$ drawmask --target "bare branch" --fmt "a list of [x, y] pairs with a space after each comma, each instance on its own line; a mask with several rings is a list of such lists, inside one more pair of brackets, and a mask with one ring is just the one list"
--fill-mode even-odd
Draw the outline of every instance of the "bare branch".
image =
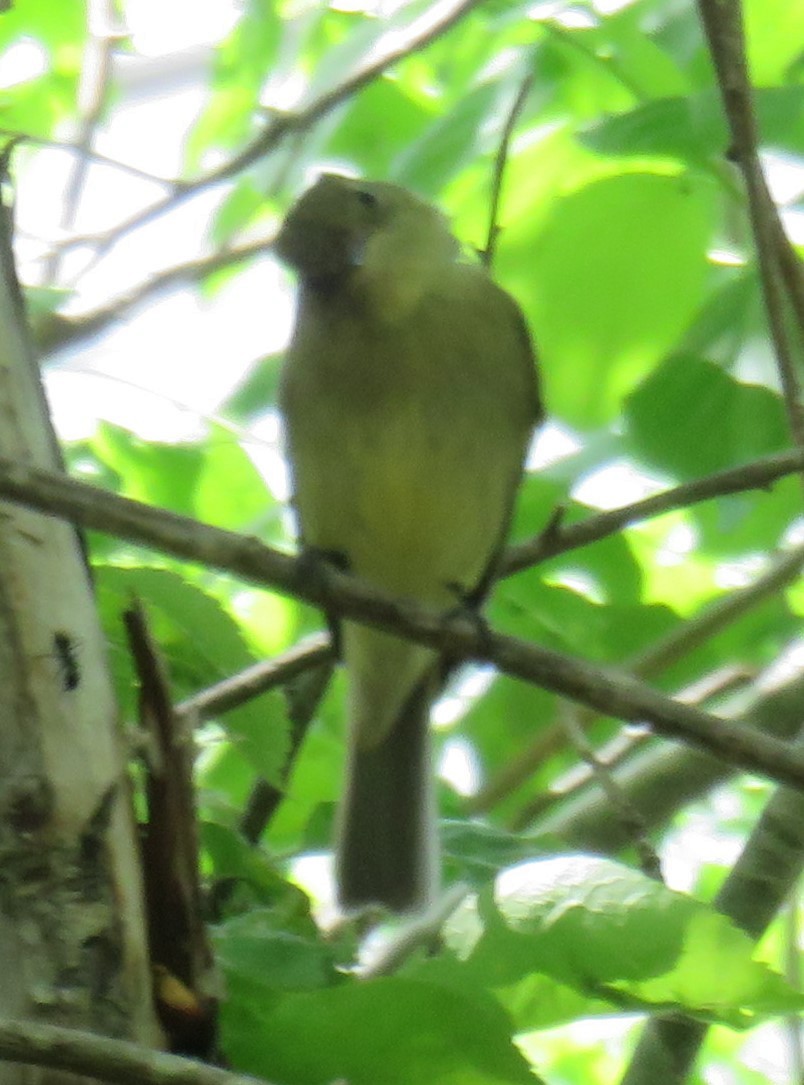
[[117, 1085], [270, 1085], [263, 1080], [245, 1075], [232, 1073], [188, 1058], [149, 1049], [133, 1043], [77, 1030], [42, 1024], [0, 1019], [0, 1059], [11, 1062], [72, 1072]]
[[202, 719], [231, 710], [268, 691], [283, 685], [314, 667], [335, 661], [330, 637], [324, 633], [309, 638], [276, 658], [260, 662], [232, 677], [226, 679], [179, 703], [173, 710], [180, 716], [195, 715]]
[[[446, 658], [491, 662], [502, 672], [568, 697], [608, 715], [628, 721], [648, 722], [661, 734], [691, 744], [744, 769], [764, 774], [795, 787], [804, 787], [804, 754], [768, 737], [667, 698], [636, 679], [610, 668], [603, 669], [510, 636], [490, 633], [468, 615], [451, 618], [410, 601], [395, 601], [366, 583], [322, 562], [311, 576], [309, 559], [296, 559], [263, 545], [257, 539], [222, 530], [20, 463], [1, 460], [0, 465], [0, 493], [9, 500], [94, 529], [162, 550], [180, 558], [228, 571], [321, 608], [432, 647]], [[804, 544], [797, 549], [804, 564]]]
[[671, 510], [690, 506], [716, 497], [754, 489], [767, 489], [777, 479], [804, 469], [804, 450], [792, 450], [756, 460], [736, 468], [725, 470], [662, 492], [629, 505], [604, 512], [570, 525], [552, 522], [549, 529], [532, 541], [509, 548], [502, 563], [500, 576], [508, 576], [557, 555], [602, 539], [633, 523]]
[[105, 232], [71, 239], [67, 247], [90, 244], [98, 245], [98, 255], [105, 253], [131, 232], [148, 224], [193, 196], [210, 189], [236, 176], [278, 146], [288, 135], [302, 132], [375, 80], [396, 63], [422, 50], [447, 32], [479, 4], [481, 0], [451, 0], [447, 3], [442, 0], [426, 12], [405, 32], [394, 33], [392, 37], [397, 44], [382, 51], [379, 56], [295, 113], [276, 114], [265, 130], [231, 160], [194, 181], [176, 182], [172, 192]]
[[559, 704], [560, 720], [572, 746], [606, 797], [615, 817], [621, 822], [623, 830], [635, 849], [641, 870], [649, 877], [662, 882], [661, 861], [648, 836], [647, 824], [640, 811], [629, 800], [619, 785], [609, 765], [598, 755], [587, 736], [583, 713], [575, 706], [563, 701]]
[[758, 132], [747, 65], [741, 5], [739, 0], [698, 0], [698, 7], [716, 72], [733, 143], [732, 154], [743, 174], [769, 326], [774, 345], [792, 435], [797, 446], [804, 449], [804, 407], [794, 354], [786, 322], [784, 285], [798, 320], [800, 333], [804, 333], [804, 280], [798, 259], [785, 235], [765, 181], [757, 151]]
[[[752, 609], [799, 578], [802, 562], [802, 552], [794, 550], [780, 556], [769, 569], [748, 586], [737, 589], [712, 603], [693, 619], [683, 623], [633, 658], [619, 665], [630, 674], [646, 679], [656, 675], [738, 620]], [[467, 810], [479, 812], [492, 808], [506, 796], [523, 785], [530, 775], [549, 758], [564, 748], [564, 728], [558, 723], [544, 729], [530, 744], [496, 772], [483, 789], [467, 801]]]
[[173, 188], [177, 184], [174, 180], [156, 175], [135, 166], [107, 156], [91, 148], [86, 150], [73, 141], [40, 137], [14, 129], [0, 127], [0, 136], [8, 137], [18, 142], [44, 148], [58, 150], [77, 155], [83, 155], [91, 161], [126, 173], [140, 180], [165, 187]]
[[114, 298], [102, 306], [80, 316], [68, 317], [56, 313], [39, 320], [35, 329], [38, 348], [47, 356], [67, 346], [101, 333], [121, 318], [127, 312], [174, 287], [203, 280], [206, 276], [271, 251], [273, 238], [255, 240], [235, 247], [223, 249], [208, 255], [172, 266], [156, 273], [124, 294]]
[[[78, 98], [78, 131], [75, 147], [77, 154], [67, 185], [61, 210], [60, 228], [67, 232], [73, 228], [89, 172], [90, 158], [97, 127], [101, 119], [107, 102], [114, 49], [120, 33], [116, 26], [116, 13], [110, 0], [90, 0], [88, 7], [88, 32], [85, 44]], [[62, 257], [59, 249], [53, 249], [46, 262], [43, 276], [45, 283], [54, 283], [58, 278]]]
[[526, 102], [533, 84], [533, 73], [528, 73], [522, 82], [510, 110], [503, 129], [499, 148], [495, 160], [487, 237], [486, 244], [482, 253], [482, 262], [488, 269], [492, 267], [500, 228], [498, 222], [504, 176], [512, 137], [519, 116]]

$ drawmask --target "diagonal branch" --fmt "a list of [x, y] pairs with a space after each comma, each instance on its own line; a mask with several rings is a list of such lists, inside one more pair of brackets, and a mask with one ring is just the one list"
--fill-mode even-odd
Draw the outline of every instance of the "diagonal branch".
[[546, 531], [532, 541], [508, 548], [502, 563], [501, 576], [508, 576], [557, 555], [602, 539], [631, 524], [665, 512], [689, 506], [716, 497], [754, 489], [766, 489], [780, 477], [804, 470], [804, 448], [764, 457], [738, 467], [719, 472], [661, 492], [640, 501], [595, 515], [571, 525], [551, 524]]
[[99, 334], [118, 321], [129, 311], [175, 286], [200, 282], [208, 275], [269, 252], [274, 244], [272, 239], [259, 239], [165, 268], [132, 287], [129, 291], [112, 299], [104, 305], [79, 316], [70, 317], [55, 313], [37, 321], [35, 329], [37, 345], [43, 354], [50, 355], [63, 348]]
[[[804, 787], [804, 753], [757, 732], [667, 698], [640, 681], [610, 668], [601, 668], [513, 637], [489, 632], [469, 615], [450, 618], [410, 601], [396, 601], [366, 583], [323, 562], [311, 569], [310, 558], [294, 558], [261, 544], [256, 538], [243, 536], [112, 494], [50, 472], [5, 460], [0, 462], [0, 493], [9, 500], [130, 541], [156, 547], [179, 558], [228, 571], [321, 608], [432, 647], [447, 659], [491, 662], [502, 672], [568, 697], [608, 715], [628, 721], [648, 722], [661, 734], [691, 744], [741, 768], [766, 775], [795, 787]], [[798, 548], [804, 564], [804, 544]]]
[[[89, 173], [90, 159], [97, 128], [102, 118], [108, 99], [115, 45], [122, 34], [116, 27], [116, 14], [111, 0], [90, 0], [88, 7], [88, 34], [85, 44], [79, 92], [78, 134], [75, 144], [77, 156], [68, 180], [61, 208], [60, 229], [65, 232], [73, 229]], [[58, 279], [63, 253], [54, 248], [47, 261], [44, 272], [45, 284], [53, 283]]]
[[698, 0], [698, 8], [715, 68], [733, 143], [732, 152], [743, 175], [769, 325], [774, 345], [792, 435], [797, 446], [804, 449], [804, 408], [794, 352], [788, 331], [785, 308], [785, 285], [793, 309], [798, 319], [800, 333], [804, 333], [804, 279], [800, 263], [783, 230], [763, 174], [758, 154], [758, 132], [747, 64], [741, 5], [739, 0]]
[[276, 114], [263, 132], [226, 163], [193, 181], [176, 181], [172, 191], [110, 230], [99, 234], [76, 237], [65, 243], [65, 248], [90, 244], [98, 245], [98, 257], [106, 252], [127, 235], [153, 221], [191, 197], [208, 190], [236, 176], [276, 148], [287, 136], [304, 131], [377, 79], [390, 67], [425, 48], [450, 30], [479, 4], [480, 0], [442, 0], [428, 10], [406, 30], [389, 35], [396, 44], [383, 49], [376, 58], [296, 112]]
[[[740, 856], [713, 901], [713, 906], [756, 940], [763, 934], [794, 887], [804, 864], [804, 793], [780, 787], [767, 803]], [[706, 1022], [679, 1015], [648, 1020], [620, 1085], [649, 1085], [659, 1080], [665, 1085], [680, 1085], [687, 1080], [708, 1029]], [[795, 745], [804, 748], [801, 736]]]
[[527, 101], [534, 81], [533, 73], [528, 73], [521, 83], [503, 127], [500, 144], [495, 160], [486, 244], [482, 254], [482, 262], [487, 269], [492, 269], [500, 227], [498, 222], [504, 176], [509, 154], [510, 145], [518, 118]]

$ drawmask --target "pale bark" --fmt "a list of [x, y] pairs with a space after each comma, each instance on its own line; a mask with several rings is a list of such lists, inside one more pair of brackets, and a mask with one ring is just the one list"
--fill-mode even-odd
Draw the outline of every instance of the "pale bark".
[[[0, 1016], [50, 1021], [151, 1043], [158, 1039], [151, 1003], [151, 984], [143, 918], [141, 885], [123, 742], [90, 578], [80, 539], [73, 526], [16, 505], [0, 503], [0, 922]], [[57, 471], [61, 464], [30, 342], [11, 254], [11, 213], [0, 207], [0, 454]], [[1, 1084], [32, 1081], [33, 1071], [7, 1064], [0, 1066]]]

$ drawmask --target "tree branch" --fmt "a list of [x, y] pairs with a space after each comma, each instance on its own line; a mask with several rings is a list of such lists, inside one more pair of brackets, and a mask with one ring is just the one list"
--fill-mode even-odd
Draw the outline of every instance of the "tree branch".
[[383, 74], [388, 68], [428, 46], [452, 28], [479, 4], [481, 0], [462, 0], [446, 3], [442, 0], [428, 10], [406, 30], [389, 35], [400, 44], [386, 48], [378, 57], [295, 113], [276, 114], [265, 130], [232, 159], [194, 181], [176, 181], [172, 192], [120, 223], [108, 232], [69, 239], [65, 247], [92, 244], [98, 245], [98, 256], [106, 252], [131, 232], [148, 224], [193, 196], [213, 188], [237, 175], [274, 149], [289, 135], [304, 131]]
[[[799, 577], [802, 563], [801, 554], [794, 550], [782, 555], [751, 584], [737, 589], [714, 601], [691, 620], [684, 622], [635, 656], [618, 664], [628, 673], [643, 679], [653, 677], [720, 632]], [[527, 746], [508, 762], [500, 767], [482, 789], [466, 801], [466, 809], [474, 813], [487, 811], [524, 784], [536, 769], [565, 746], [565, 730], [559, 723], [547, 727]], [[584, 721], [589, 725], [594, 715]]]
[[[294, 558], [261, 544], [257, 539], [216, 528], [26, 465], [5, 460], [0, 461], [0, 493], [7, 499], [90, 528], [158, 548], [180, 558], [223, 569], [323, 609], [425, 644], [447, 658], [491, 662], [501, 671], [627, 721], [649, 722], [661, 734], [694, 745], [748, 771], [762, 773], [794, 787], [804, 787], [804, 751], [795, 751], [776, 740], [665, 697], [634, 678], [610, 668], [600, 668], [513, 637], [489, 632], [469, 615], [450, 618], [410, 601], [395, 601], [368, 584], [323, 562], [311, 569], [309, 557]], [[804, 563], [804, 544], [798, 549]]]
[[796, 449], [766, 457], [680, 485], [629, 505], [600, 513], [570, 525], [554, 524], [534, 540], [508, 548], [504, 557], [500, 575], [508, 576], [562, 553], [600, 540], [631, 524], [668, 511], [693, 505], [716, 497], [754, 489], [767, 489], [777, 479], [804, 469], [804, 449]]
[[64, 347], [98, 334], [117, 321], [128, 311], [135, 308], [151, 298], [175, 286], [199, 282], [212, 273], [269, 252], [274, 244], [272, 239], [259, 239], [163, 269], [102, 306], [80, 316], [68, 317], [55, 313], [37, 321], [35, 330], [37, 344], [42, 354], [49, 355]]
[[156, 175], [135, 166], [107, 156], [93, 149], [85, 149], [74, 141], [53, 139], [41, 137], [25, 132], [0, 126], [0, 136], [7, 137], [16, 142], [29, 144], [33, 146], [63, 151], [77, 155], [83, 155], [91, 161], [126, 173], [140, 180], [161, 186], [173, 188], [178, 183], [174, 180]]
[[[804, 793], [780, 787], [767, 803], [740, 856], [713, 901], [713, 906], [756, 940], [763, 934], [794, 887], [804, 862]], [[620, 1085], [652, 1085], [659, 1080], [664, 1085], [680, 1085], [687, 1080], [708, 1029], [706, 1022], [677, 1015], [670, 1017], [656, 1017], [647, 1023]], [[800, 737], [796, 747], [804, 748]]]
[[[115, 26], [116, 14], [111, 0], [92, 0], [88, 5], [88, 32], [84, 47], [84, 55], [78, 94], [78, 132], [75, 144], [77, 156], [68, 180], [61, 208], [60, 229], [66, 232], [73, 228], [89, 171], [90, 158], [96, 131], [107, 102], [115, 44], [122, 34]], [[63, 253], [54, 248], [47, 259], [44, 274], [44, 282], [49, 285], [58, 279]]]
[[272, 689], [282, 686], [314, 667], [336, 661], [330, 637], [326, 634], [319, 634], [306, 639], [278, 657], [260, 662], [184, 700], [173, 708], [176, 713], [183, 716], [196, 715], [202, 719], [231, 710]]
[[[651, 832], [660, 831], [679, 810], [700, 799], [715, 787], [723, 785], [734, 775], [734, 769], [717, 759], [687, 748], [660, 742], [649, 738], [612, 769], [615, 780], [631, 804], [638, 809]], [[631, 844], [626, 831], [595, 780], [590, 779], [585, 786], [564, 796], [546, 810], [521, 821], [517, 831], [526, 829], [536, 837], [559, 838], [571, 849], [600, 851], [605, 854], [615, 854]], [[760, 676], [748, 705], [739, 709], [736, 715], [726, 710], [738, 723], [756, 725], [764, 732], [785, 740], [792, 739], [801, 727], [801, 707], [804, 702], [804, 669], [771, 682], [772, 675]]]
[[482, 261], [487, 270], [492, 268], [500, 228], [498, 221], [504, 175], [509, 153], [510, 144], [517, 121], [530, 93], [534, 78], [532, 73], [528, 73], [522, 81], [503, 128], [500, 144], [495, 160], [487, 237], [486, 244], [482, 253]]
[[798, 319], [800, 332], [804, 332], [804, 281], [800, 264], [785, 235], [765, 181], [757, 151], [758, 132], [747, 65], [741, 5], [739, 0], [698, 0], [698, 8], [715, 68], [733, 143], [732, 152], [743, 175], [770, 331], [773, 341], [792, 435], [797, 446], [804, 449], [804, 409], [793, 350], [787, 330], [783, 284], [787, 287], [789, 298]]
[[233, 1073], [188, 1058], [149, 1049], [133, 1043], [77, 1030], [42, 1024], [0, 1019], [0, 1059], [11, 1062], [72, 1072], [117, 1085], [270, 1085], [263, 1080], [246, 1075]]

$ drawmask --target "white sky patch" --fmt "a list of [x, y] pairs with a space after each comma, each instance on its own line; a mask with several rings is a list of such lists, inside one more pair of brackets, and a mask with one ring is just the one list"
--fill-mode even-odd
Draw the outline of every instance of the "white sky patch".
[[39, 76], [46, 72], [48, 68], [48, 60], [46, 52], [39, 42], [28, 38], [21, 38], [6, 49], [0, 56], [0, 90], [5, 90]]
[[719, 564], [715, 573], [715, 584], [719, 587], [730, 590], [745, 587], [751, 584], [767, 569], [768, 563], [767, 555], [757, 554], [752, 557], [735, 562], [725, 562]]
[[455, 789], [459, 795], [468, 796], [475, 794], [480, 786], [481, 780], [480, 768], [475, 750], [469, 741], [456, 735], [446, 741], [442, 750], [438, 768], [438, 775]]
[[574, 489], [572, 495], [575, 500], [593, 507], [605, 510], [619, 507], [643, 499], [664, 489], [665, 484], [656, 478], [636, 469], [633, 464], [626, 461], [615, 461], [605, 467], [586, 475]]
[[151, 0], [125, 0], [125, 23], [132, 37], [135, 50], [147, 56], [159, 56], [199, 44], [221, 40], [229, 33], [241, 13], [242, 5], [238, 0], [205, 0], [201, 4], [194, 0], [172, 0], [168, 3], [155, 3]]
[[690, 522], [677, 522], [670, 528], [656, 554], [657, 563], [666, 566], [678, 565], [684, 561], [688, 555], [694, 552], [699, 542], [699, 533]]
[[554, 422], [548, 421], [537, 429], [528, 454], [526, 467], [530, 471], [536, 471], [557, 462], [570, 456], [582, 448], [582, 442], [561, 425]]

